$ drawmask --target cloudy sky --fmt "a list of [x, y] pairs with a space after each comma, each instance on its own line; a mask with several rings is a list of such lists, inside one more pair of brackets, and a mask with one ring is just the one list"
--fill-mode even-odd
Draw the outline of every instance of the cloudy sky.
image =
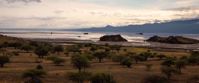
[[172, 21], [170, 20], [188, 19], [199, 18], [199, 0], [0, 0], [0, 28], [51, 28], [55, 29], [64, 28], [66, 29], [71, 28], [82, 28], [93, 27], [104, 26], [108, 25], [119, 26], [133, 24], [141, 24], [159, 22]]

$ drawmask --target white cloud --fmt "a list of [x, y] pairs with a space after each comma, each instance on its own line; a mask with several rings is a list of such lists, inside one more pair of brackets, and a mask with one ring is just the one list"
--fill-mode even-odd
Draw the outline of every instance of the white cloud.
[[[139, 9], [133, 8], [110, 6], [100, 5], [102, 4], [84, 2], [77, 0], [42, 0], [42, 3], [37, 4], [37, 3], [26, 4], [20, 5], [23, 3], [13, 3], [11, 7], [4, 6], [4, 7], [0, 6], [0, 27], [7, 28], [7, 27], [14, 28], [16, 27], [21, 28], [28, 28], [26, 27], [33, 28], [73, 28], [90, 27], [101, 26], [112, 25], [117, 26], [119, 25], [138, 24], [150, 23], [159, 20], [159, 21], [163, 21], [179, 19], [185, 19], [199, 17], [199, 12], [197, 8], [193, 9], [195, 8], [191, 7], [196, 5], [192, 2], [197, 1], [195, 0], [189, 0], [193, 3], [191, 4], [190, 5], [191, 2], [183, 2], [186, 0], [177, 0], [173, 1], [169, 0], [159, 0], [155, 4], [147, 5], [147, 8], [145, 7]], [[186, 11], [177, 11], [173, 9], [176, 8], [180, 8], [185, 7], [188, 6], [192, 8], [190, 9], [186, 9]], [[184, 4], [179, 5], [181, 4], [180, 3], [186, 3]], [[168, 6], [170, 7], [165, 7]]]

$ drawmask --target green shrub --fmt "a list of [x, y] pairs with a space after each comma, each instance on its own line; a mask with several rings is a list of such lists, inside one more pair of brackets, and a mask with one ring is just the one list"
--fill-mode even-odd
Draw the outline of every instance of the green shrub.
[[164, 60], [161, 64], [161, 65], [165, 66], [169, 66], [169, 67], [175, 64], [175, 60], [172, 58], [168, 58]]
[[8, 56], [0, 56], [0, 67], [4, 67], [4, 64], [8, 63], [10, 60]]
[[47, 74], [46, 73], [44, 70], [32, 69], [30, 70], [28, 70], [23, 73], [22, 77], [24, 78], [31, 77], [31, 78], [36, 77], [42, 77]]
[[150, 75], [146, 77], [142, 80], [142, 83], [169, 83], [168, 79], [162, 76], [154, 75]]
[[63, 46], [59, 45], [58, 45], [53, 48], [53, 52], [63, 52], [64, 50]]
[[82, 72], [74, 73], [70, 72], [72, 73], [68, 73], [69, 80], [70, 80], [76, 83], [82, 83], [86, 81], [89, 81], [91, 78], [92, 74], [88, 72]]
[[65, 59], [54, 56], [50, 57], [47, 57], [47, 60], [51, 60], [55, 65], [60, 65], [60, 64], [65, 62]]
[[190, 77], [189, 77], [186, 82], [187, 83], [198, 83], [199, 81], [199, 75], [194, 75]]
[[42, 65], [38, 65], [37, 64], [36, 69], [41, 70], [43, 70], [43, 66]]
[[168, 66], [163, 66], [161, 69], [162, 73], [167, 76], [168, 79], [170, 79], [172, 75], [177, 73], [176, 69], [172, 67]]
[[120, 65], [128, 66], [126, 67], [130, 68], [132, 64], [132, 62], [131, 58], [127, 57], [126, 57], [122, 59], [120, 63], [122, 64]]
[[116, 83], [116, 82], [111, 74], [103, 73], [98, 73], [94, 75], [93, 75], [91, 79], [91, 83]]

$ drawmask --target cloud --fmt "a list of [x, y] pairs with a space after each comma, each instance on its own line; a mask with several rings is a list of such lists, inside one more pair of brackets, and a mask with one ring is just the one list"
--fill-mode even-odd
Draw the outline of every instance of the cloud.
[[24, 2], [25, 3], [35, 2], [40, 3], [42, 1], [40, 0], [1, 0], [2, 3], [3, 1], [9, 3]]
[[[198, 4], [194, 4], [199, 1], [199, 0], [138, 0], [108, 0], [110, 1], [104, 0], [41, 0], [10, 0], [10, 2], [5, 2], [6, 0], [0, 0], [0, 3], [4, 1], [4, 5], [15, 5], [9, 8], [4, 7], [0, 4], [0, 28], [3, 27], [9, 28], [7, 27], [30, 28], [72, 28], [93, 27], [104, 26], [108, 25], [119, 26], [133, 24], [139, 24], [152, 23], [157, 21], [162, 22], [179, 19], [188, 19], [192, 18], [199, 17]], [[132, 7], [121, 6], [125, 4]], [[136, 6], [140, 4], [143, 6]], [[121, 4], [118, 7], [117, 4]]]

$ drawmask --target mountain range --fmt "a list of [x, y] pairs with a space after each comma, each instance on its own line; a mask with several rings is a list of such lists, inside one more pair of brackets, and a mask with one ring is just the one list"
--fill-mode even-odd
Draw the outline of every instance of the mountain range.
[[142, 33], [171, 33], [188, 34], [199, 34], [199, 18], [197, 19], [182, 20], [168, 21], [170, 22], [159, 23], [147, 24], [139, 25], [135, 25], [119, 26], [115, 27], [110, 25], [104, 26], [106, 27], [95, 27], [91, 28], [77, 29], [72, 29], [76, 31], [93, 32], [125, 32]]

